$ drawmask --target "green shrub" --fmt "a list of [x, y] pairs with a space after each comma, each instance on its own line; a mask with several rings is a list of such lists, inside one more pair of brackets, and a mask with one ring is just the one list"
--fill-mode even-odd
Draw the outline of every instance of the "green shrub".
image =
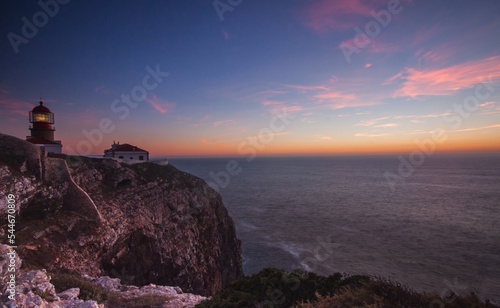
[[327, 277], [317, 275], [313, 273], [308, 273], [300, 271], [296, 271], [289, 273], [279, 269], [271, 268], [265, 268], [259, 273], [248, 276], [241, 277], [213, 296], [211, 300], [202, 302], [197, 307], [203, 308], [212, 307], [291, 307], [296, 303], [302, 301], [307, 301], [316, 299], [316, 293], [323, 295], [327, 295], [331, 292], [346, 285], [356, 285], [368, 280], [368, 276], [352, 276], [345, 278], [340, 274], [337, 273]]
[[169, 301], [173, 298], [167, 296], [150, 294], [137, 297], [121, 297], [119, 293], [115, 293], [110, 296], [108, 301], [106, 302], [107, 306], [111, 307], [132, 308], [148, 308], [157, 306], [160, 307], [167, 301]]
[[72, 273], [53, 273], [51, 281], [58, 293], [71, 288], [80, 288], [80, 294], [78, 298], [84, 300], [92, 300], [104, 304], [108, 307], [135, 308], [160, 307], [167, 301], [171, 300], [172, 298], [168, 296], [151, 294], [135, 297], [124, 297], [121, 293], [108, 291], [100, 285], [95, 284], [90, 281]]
[[51, 274], [52, 279], [50, 280], [55, 287], [57, 292], [59, 293], [71, 288], [80, 288], [80, 293], [79, 298], [85, 300], [93, 300], [100, 303], [107, 301], [111, 297], [111, 292], [108, 291], [101, 286], [97, 285], [86, 279], [80, 277], [76, 274], [64, 273], [59, 273], [55, 274]]
[[327, 277], [300, 271], [290, 273], [274, 268], [266, 268], [259, 273], [248, 276], [241, 277], [213, 296], [211, 300], [205, 301], [196, 306], [201, 308], [214, 307], [288, 307], [311, 308], [330, 308], [369, 307], [373, 308], [406, 307], [432, 307], [459, 308], [474, 307], [478, 308], [497, 307], [487, 302], [482, 302], [476, 295], [471, 294], [461, 298], [457, 297], [450, 300], [441, 300], [439, 296], [435, 294], [420, 293], [394, 282], [357, 275], [349, 276], [336, 273]]

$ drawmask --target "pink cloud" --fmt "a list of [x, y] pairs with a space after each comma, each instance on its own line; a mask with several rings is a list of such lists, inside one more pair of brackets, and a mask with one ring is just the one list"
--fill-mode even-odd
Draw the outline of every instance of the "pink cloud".
[[479, 105], [479, 107], [485, 107], [496, 103], [494, 102], [486, 102], [484, 103]]
[[385, 123], [387, 124], [383, 124], [372, 126], [375, 127], [383, 127], [381, 128], [394, 127], [399, 126], [399, 124], [395, 123]]
[[[351, 29], [356, 26], [364, 25], [363, 21], [368, 17], [372, 19], [371, 10], [378, 11], [381, 9], [387, 9], [388, 0], [350, 0], [346, 1], [334, 0], [320, 0], [313, 3], [304, 13], [304, 24], [308, 27], [320, 32], [325, 32], [330, 30], [339, 31], [349, 29]], [[411, 3], [413, 0], [402, 0], [399, 2], [404, 2]]]
[[354, 94], [347, 93], [337, 90], [338, 86], [335, 84], [338, 82], [338, 78], [334, 77], [327, 82], [326, 85], [309, 85], [305, 86], [301, 85], [284, 85], [284, 86], [298, 90], [301, 94], [305, 94], [304, 99], [315, 104], [315, 106], [310, 106], [309, 102], [304, 109], [309, 109], [328, 108], [334, 110], [345, 108], [359, 107], [377, 105], [382, 103], [369, 99], [363, 99]]
[[354, 135], [356, 136], [354, 137], [367, 137], [371, 138], [376, 137], [380, 137], [392, 135], [393, 134], [370, 134], [362, 133], [358, 133]]
[[426, 41], [433, 37], [447, 29], [445, 29], [437, 26], [434, 26], [430, 28], [425, 28], [421, 29], [418, 31], [413, 39], [412, 45], [415, 46], [420, 46]]
[[378, 123], [379, 122], [391, 118], [389, 117], [381, 117], [383, 118], [379, 118], [368, 120], [364, 120], [359, 123], [354, 125], [355, 126], [372, 126]]
[[214, 122], [214, 126], [219, 126], [223, 124], [235, 123], [234, 122], [236, 121], [234, 120], [226, 120], [222, 121], [218, 121]]
[[494, 128], [500, 128], [500, 124], [496, 124], [492, 125], [479, 127], [470, 128], [457, 130], [447, 131], [448, 132], [458, 132], [473, 131], [489, 129]]
[[443, 51], [445, 50], [432, 50], [427, 52], [419, 57], [420, 63], [423, 61], [427, 61], [427, 63], [442, 63], [447, 59], [448, 59], [450, 54], [445, 52]]
[[8, 94], [10, 92], [6, 91], [8, 90], [0, 89], [0, 92], [4, 94]]
[[374, 42], [370, 44], [368, 48], [368, 52], [373, 53], [394, 53], [399, 51], [400, 47], [397, 45], [378, 42], [372, 41]]
[[320, 135], [316, 135], [316, 139], [315, 139], [316, 141], [327, 140], [333, 140], [332, 137], [328, 136]]
[[356, 0], [342, 1], [322, 0], [313, 4], [306, 12], [305, 25], [317, 31], [321, 32], [331, 30], [342, 30], [349, 29], [359, 24], [363, 16], [370, 16], [370, 11], [388, 1], [382, 0]]
[[270, 114], [275, 115], [276, 115], [276, 112], [281, 111], [285, 111], [286, 109], [286, 113], [289, 113], [298, 112], [306, 109], [304, 107], [299, 105], [287, 106], [285, 102], [274, 101], [270, 101], [266, 100], [267, 101], [262, 101], [261, 103], [267, 110]]
[[296, 112], [304, 110], [305, 109], [301, 106], [295, 105], [297, 106], [294, 106], [286, 107], [287, 112], [289, 113]]
[[368, 63], [363, 67], [368, 68], [372, 66], [372, 64]]
[[442, 114], [437, 114], [419, 115], [410, 115], [400, 116], [396, 116], [392, 117], [395, 119], [408, 118], [434, 118], [446, 116], [452, 115], [452, 113], [440, 113]]
[[[198, 123], [192, 124], [190, 125], [194, 127], [200, 126], [206, 123], [206, 121], [210, 119], [212, 117], [209, 115], [205, 115], [203, 118], [198, 121]], [[181, 123], [183, 123], [182, 121]]]
[[[401, 47], [397, 45], [380, 42], [380, 40], [374, 41], [376, 40], [371, 39], [368, 41], [363, 40], [363, 38], [355, 37], [348, 40], [341, 42], [338, 47], [340, 49], [352, 50], [356, 50], [360, 51], [365, 50], [372, 54], [383, 53], [394, 53], [400, 51]], [[369, 68], [372, 64], [367, 64]]]
[[282, 102], [274, 101], [265, 101], [261, 102], [262, 105], [267, 106], [283, 105], [283, 103]]
[[399, 72], [399, 73], [386, 80], [386, 81], [381, 84], [383, 85], [387, 85], [396, 83], [403, 75], [403, 72]]
[[172, 110], [176, 105], [176, 103], [171, 102], [164, 100], [158, 99], [153, 93], [152, 97], [154, 98], [150, 99], [146, 97], [145, 100], [147, 102], [154, 108], [161, 113], [164, 114]]
[[224, 30], [221, 30], [224, 36], [225, 40], [227, 40], [231, 37], [230, 36], [228, 32]]
[[294, 89], [303, 90], [302, 94], [303, 93], [306, 93], [306, 91], [326, 90], [330, 90], [330, 88], [323, 86], [308, 86], [296, 85], [292, 85], [284, 84], [285, 87], [294, 88]]
[[110, 95], [111, 93], [109, 89], [108, 89], [103, 85], [96, 87], [94, 90], [95, 93], [102, 95]]
[[356, 101], [342, 102], [334, 102], [326, 104], [326, 106], [333, 110], [336, 110], [346, 108], [363, 107], [368, 106], [372, 106], [382, 104], [379, 102], [374, 101], [366, 100], [368, 101], [358, 100], [354, 100]]
[[321, 102], [325, 100], [331, 100], [335, 101], [336, 100], [345, 102], [354, 100], [358, 97], [352, 94], [344, 94], [340, 92], [330, 92], [326, 93], [320, 94], [313, 96]]
[[20, 100], [8, 98], [3, 98], [5, 99], [0, 99], [0, 110], [2, 114], [11, 114], [11, 115], [15, 114], [27, 117], [30, 110], [31, 111], [35, 106], [36, 105]]
[[258, 139], [263, 137], [278, 136], [287, 135], [291, 133], [289, 132], [281, 132], [277, 133], [273, 133], [261, 135], [251, 136], [226, 140], [204, 140], [206, 139], [201, 140], [202, 143], [206, 145], [217, 145], [226, 143], [227, 144], [238, 142], [246, 140], [253, 140]]
[[385, 84], [392, 82], [398, 79], [404, 80], [402, 87], [394, 93], [394, 97], [403, 97], [407, 96], [414, 97], [421, 95], [451, 95], [462, 89], [471, 88], [480, 83], [492, 83], [500, 79], [500, 56], [496, 56], [485, 59], [476, 60], [453, 66], [442, 69], [436, 69], [418, 70], [414, 68], [408, 68], [403, 72], [389, 79]]

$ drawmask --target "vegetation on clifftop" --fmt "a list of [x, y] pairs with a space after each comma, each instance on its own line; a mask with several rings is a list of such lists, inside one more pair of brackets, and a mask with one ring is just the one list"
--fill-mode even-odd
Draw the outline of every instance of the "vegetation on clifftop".
[[395, 283], [365, 276], [349, 276], [336, 273], [327, 277], [308, 272], [296, 271], [289, 273], [279, 269], [271, 268], [265, 268], [259, 273], [242, 277], [230, 284], [220, 291], [209, 300], [203, 302], [195, 307], [202, 308], [259, 307], [335, 308], [354, 307], [444, 307], [448, 308], [461, 307], [499, 307], [487, 302], [483, 302], [475, 294], [470, 294], [462, 298], [450, 294], [448, 298], [443, 299], [435, 294], [420, 293]]

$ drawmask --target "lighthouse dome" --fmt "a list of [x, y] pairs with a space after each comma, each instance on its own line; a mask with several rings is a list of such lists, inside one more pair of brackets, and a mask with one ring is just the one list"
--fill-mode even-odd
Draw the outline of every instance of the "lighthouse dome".
[[32, 112], [44, 112], [49, 113], [51, 112], [47, 107], [43, 106], [43, 101], [40, 101], [40, 105], [33, 108]]

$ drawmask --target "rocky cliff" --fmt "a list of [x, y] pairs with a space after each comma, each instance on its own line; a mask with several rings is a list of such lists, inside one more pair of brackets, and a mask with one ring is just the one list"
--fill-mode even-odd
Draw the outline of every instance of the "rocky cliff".
[[50, 272], [66, 271], [93, 276], [109, 276], [119, 278], [125, 284], [141, 285], [154, 284], [180, 286], [183, 290], [203, 295], [212, 295], [228, 283], [242, 275], [240, 242], [236, 237], [234, 225], [223, 204], [220, 195], [210, 188], [203, 180], [178, 170], [171, 165], [163, 166], [147, 163], [128, 166], [111, 160], [66, 156], [48, 157], [41, 149], [17, 138], [0, 134], [0, 214], [1, 236], [5, 237], [8, 194], [14, 195], [17, 215], [16, 232], [17, 252], [23, 260], [23, 267], [29, 269], [46, 269]]

